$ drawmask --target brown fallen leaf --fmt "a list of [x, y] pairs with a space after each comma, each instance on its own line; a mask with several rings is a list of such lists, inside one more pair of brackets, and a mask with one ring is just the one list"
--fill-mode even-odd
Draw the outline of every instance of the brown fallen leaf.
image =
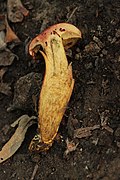
[[15, 127], [17, 124], [18, 126], [15, 132], [8, 142], [5, 144], [0, 152], [0, 163], [1, 163], [8, 159], [9, 158], [18, 150], [22, 143], [25, 137], [26, 132], [28, 128], [32, 125], [36, 123], [36, 118], [35, 116], [29, 117], [28, 115], [24, 115], [22, 116], [15, 121], [15, 122], [10, 126]]
[[11, 88], [9, 84], [8, 83], [0, 82], [0, 92], [6, 95], [10, 96], [11, 94]]
[[22, 22], [22, 21], [24, 17], [24, 16], [28, 16], [29, 12], [23, 5], [21, 2], [21, 0], [7, 0], [7, 8], [8, 18], [10, 21], [15, 23], [16, 22]]
[[[73, 46], [80, 37], [81, 39], [81, 33], [79, 29], [72, 25], [67, 23], [62, 23], [51, 26], [42, 33], [32, 40], [29, 47], [29, 53], [35, 58], [36, 53], [39, 52], [42, 54], [45, 60], [46, 66], [46, 70], [44, 79], [40, 96], [39, 107], [39, 134], [34, 137], [29, 147], [30, 150], [35, 151], [43, 151], [48, 150], [50, 146], [52, 146], [53, 141], [56, 135], [61, 121], [72, 93], [73, 88], [74, 84], [74, 80], [72, 76], [72, 68], [71, 64], [68, 64], [68, 63], [65, 52], [64, 47], [67, 49]], [[44, 51], [40, 51], [40, 50], [41, 45]]]
[[8, 49], [5, 50], [0, 52], [0, 92], [4, 94], [9, 96], [10, 94], [11, 96], [11, 88], [9, 83], [4, 83], [3, 81], [3, 77], [6, 72], [8, 68], [9, 67], [5, 67], [11, 65], [16, 57], [17, 59], [19, 58]]
[[92, 131], [96, 129], [99, 129], [100, 127], [100, 125], [94, 125], [93, 127], [89, 127], [81, 128], [74, 130], [74, 138], [83, 138], [88, 137], [92, 135]]
[[0, 31], [0, 51], [1, 51], [5, 49], [7, 44], [6, 45], [5, 39], [5, 35], [4, 31]]
[[3, 77], [6, 72], [8, 68], [6, 67], [4, 67], [0, 69], [0, 81], [2, 81]]
[[5, 15], [4, 14], [0, 14], [0, 31], [6, 30], [5, 29]]
[[4, 14], [0, 14], [0, 51], [5, 49], [6, 48], [5, 37], [5, 31], [4, 33], [5, 27], [5, 15]]
[[18, 56], [13, 53], [8, 49], [7, 49], [4, 51], [0, 52], [0, 66], [10, 66], [13, 62], [15, 58], [18, 60]]
[[7, 18], [6, 16], [5, 18], [6, 32], [5, 42], [7, 43], [11, 42], [15, 42], [13, 43], [18, 44], [22, 42], [20, 40], [11, 28], [8, 23]]

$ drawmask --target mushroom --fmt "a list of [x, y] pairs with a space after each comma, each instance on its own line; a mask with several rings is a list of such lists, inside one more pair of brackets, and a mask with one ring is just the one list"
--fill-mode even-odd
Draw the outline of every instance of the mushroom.
[[55, 138], [61, 121], [72, 93], [74, 84], [74, 80], [72, 74], [72, 69], [71, 62], [69, 65], [67, 59], [65, 52], [65, 49], [67, 49], [73, 46], [80, 37], [81, 39], [81, 31], [74, 26], [70, 24], [66, 23], [60, 23], [50, 27], [44, 31], [39, 35], [32, 40], [29, 46], [29, 51], [30, 55], [34, 58], [39, 51], [43, 56], [45, 60], [46, 66], [45, 76], [44, 79], [41, 92], [40, 94], [38, 116], [38, 133], [33, 139], [30, 144], [29, 149], [32, 151], [38, 151], [36, 152], [44, 151], [48, 150], [52, 145]]

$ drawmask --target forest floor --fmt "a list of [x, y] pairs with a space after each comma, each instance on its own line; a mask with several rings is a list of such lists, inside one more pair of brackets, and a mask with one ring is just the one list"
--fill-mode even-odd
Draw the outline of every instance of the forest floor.
[[[62, 137], [62, 141], [55, 141], [52, 147], [45, 153], [35, 154], [37, 153], [31, 153], [28, 149], [29, 144], [37, 129], [36, 125], [31, 126], [28, 130], [24, 141], [18, 151], [10, 158], [6, 161], [0, 164], [0, 178], [6, 180], [18, 179], [33, 180], [31, 179], [39, 180], [46, 179], [50, 180], [55, 179], [65, 179], [84, 180], [88, 179], [99, 180], [116, 180], [120, 179], [120, 1], [106, 0], [83, 0], [85, 1], [77, 0], [69, 0], [64, 1], [58, 0], [22, 0], [23, 4], [29, 11], [29, 15], [24, 18], [22, 22], [18, 23], [8, 22], [21, 41], [20, 45], [13, 47], [8, 45], [12, 52], [17, 55], [19, 59], [16, 59], [8, 68], [3, 78], [3, 82], [8, 83], [11, 88], [11, 93], [5, 94], [4, 92], [0, 93], [0, 147], [2, 147], [9, 139], [14, 132], [10, 128], [10, 124], [14, 122], [17, 118], [24, 114], [33, 115], [37, 115], [34, 109], [34, 103], [32, 99], [27, 100], [25, 104], [17, 104], [16, 110], [9, 112], [7, 110], [18, 95], [15, 91], [16, 82], [22, 77], [26, 78], [31, 73], [38, 73], [41, 77], [40, 90], [45, 70], [45, 65], [43, 60], [35, 61], [27, 54], [27, 42], [51, 25], [62, 22], [66, 22], [71, 23], [81, 30], [82, 34], [82, 39], [72, 48], [67, 53], [67, 57], [73, 68], [73, 75], [75, 82], [73, 93], [62, 121], [59, 129], [59, 133]], [[93, 130], [91, 136], [83, 138], [74, 138], [73, 135], [74, 130], [81, 128], [92, 127], [95, 125], [100, 125], [100, 128]], [[65, 155], [67, 138], [68, 140], [78, 145], [73, 151]], [[0, 11], [2, 15], [7, 12], [6, 1], [0, 1]], [[23, 94], [25, 86], [23, 82], [23, 89], [21, 90], [21, 96], [27, 96]], [[36, 92], [39, 94], [39, 90]]]

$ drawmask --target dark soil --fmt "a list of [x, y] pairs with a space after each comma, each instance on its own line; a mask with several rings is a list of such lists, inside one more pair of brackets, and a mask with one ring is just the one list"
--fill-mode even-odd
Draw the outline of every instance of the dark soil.
[[[30, 153], [28, 149], [29, 144], [36, 131], [37, 127], [35, 126], [31, 126], [28, 131], [25, 139], [22, 145], [16, 153], [9, 159], [0, 165], [0, 179], [9, 180], [14, 179], [27, 180], [31, 179], [34, 170], [35, 173], [34, 178], [35, 180], [48, 179], [78, 179], [83, 180], [88, 179], [101, 180], [116, 180], [120, 179], [120, 1], [106, 0], [82, 0], [69, 0], [64, 1], [58, 0], [23, 0], [24, 6], [30, 11], [29, 16], [25, 17], [22, 23], [10, 23], [10, 25], [14, 30], [22, 42], [22, 43], [11, 50], [19, 57], [9, 68], [4, 77], [4, 82], [11, 83], [12, 91], [12, 96], [7, 96], [1, 93], [0, 96], [0, 121], [1, 137], [0, 146], [1, 148], [14, 132], [11, 130], [6, 130], [10, 124], [23, 114], [36, 115], [34, 111], [28, 107], [20, 110], [19, 109], [12, 112], [7, 112], [7, 109], [13, 101], [15, 83], [19, 78], [32, 72], [41, 73], [43, 78], [45, 69], [44, 62], [43, 60], [35, 61], [30, 57], [26, 51], [26, 46], [28, 41], [33, 38], [43, 30], [51, 25], [61, 22], [68, 22], [73, 24], [82, 31], [82, 38], [71, 50], [67, 52], [69, 62], [72, 62], [73, 74], [75, 80], [75, 84], [73, 93], [59, 130], [59, 134], [63, 137], [63, 141], [55, 141], [52, 147], [48, 152], [39, 154]], [[64, 153], [66, 149], [66, 138], [73, 140], [73, 131], [78, 128], [92, 126], [100, 124], [107, 119], [107, 128], [102, 127], [93, 131], [91, 137], [83, 138], [76, 141], [80, 143], [74, 151], [65, 156]], [[3, 13], [6, 11], [6, 1], [0, 1], [0, 12]]]

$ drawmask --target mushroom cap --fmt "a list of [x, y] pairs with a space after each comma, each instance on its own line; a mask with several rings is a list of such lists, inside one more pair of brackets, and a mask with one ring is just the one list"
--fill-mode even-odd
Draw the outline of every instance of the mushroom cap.
[[30, 55], [34, 57], [34, 56], [38, 51], [40, 49], [40, 45], [43, 49], [44, 52], [46, 48], [50, 43], [50, 42], [53, 37], [53, 36], [57, 35], [62, 38], [63, 45], [65, 49], [67, 49], [71, 47], [75, 44], [78, 39], [82, 37], [81, 35], [81, 31], [73, 25], [68, 23], [58, 23], [60, 24], [56, 24], [51, 26], [45, 30], [40, 34], [34, 38], [31, 42], [29, 46], [29, 51]]

